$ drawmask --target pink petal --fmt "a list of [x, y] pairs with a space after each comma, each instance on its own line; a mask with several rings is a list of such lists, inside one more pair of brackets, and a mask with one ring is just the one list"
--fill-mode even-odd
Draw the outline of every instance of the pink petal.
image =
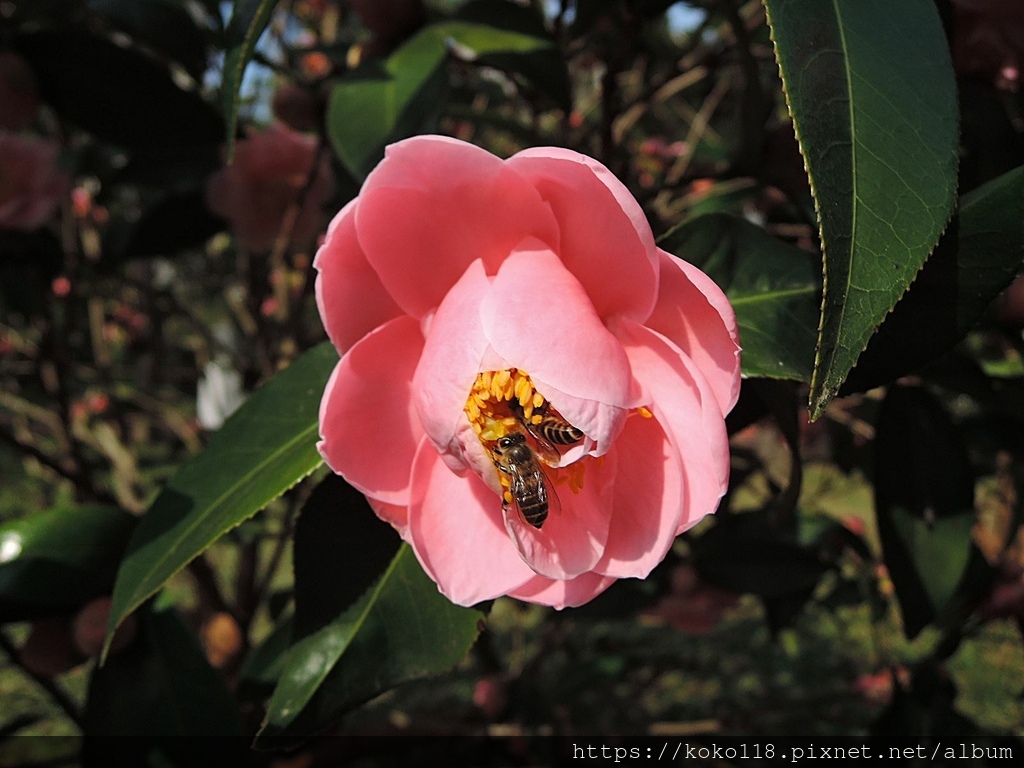
[[490, 290], [491, 280], [486, 276], [482, 261], [472, 262], [444, 299], [430, 322], [422, 354], [413, 378], [416, 408], [425, 431], [439, 452], [463, 462], [461, 443], [456, 438], [460, 426], [468, 423], [464, 408], [488, 347], [481, 320], [481, 306]]
[[403, 506], [409, 504], [410, 467], [423, 431], [412, 405], [412, 377], [423, 343], [418, 323], [412, 318], [402, 316], [394, 319], [362, 338], [340, 360], [325, 389], [320, 410], [320, 441], [318, 449], [328, 465], [364, 494], [385, 503]]
[[459, 605], [472, 605], [507, 593], [530, 579], [534, 574], [519, 556], [507, 535], [502, 521], [501, 499], [472, 472], [458, 477], [445, 465], [429, 442], [423, 441], [412, 467], [414, 501], [409, 508], [409, 540], [422, 566], [446, 596]]
[[404, 310], [418, 318], [437, 306], [472, 261], [481, 258], [488, 274], [494, 274], [511, 249], [528, 236], [552, 245], [558, 242], [558, 227], [550, 210], [530, 183], [494, 155], [470, 144], [440, 136], [419, 136], [389, 146], [385, 158], [368, 177], [360, 194], [356, 220], [359, 241], [389, 293]]
[[621, 426], [627, 408], [633, 406], [637, 393], [634, 389], [628, 361], [621, 345], [597, 315], [582, 285], [561, 263], [555, 254], [535, 241], [524, 244], [509, 256], [494, 279], [490, 294], [482, 310], [483, 330], [497, 355], [529, 374], [538, 388], [569, 421], [598, 443], [596, 454], [606, 452]]
[[615, 578], [589, 572], [570, 580], [552, 580], [541, 576], [537, 576], [516, 589], [508, 593], [510, 597], [526, 601], [550, 606], [560, 610], [566, 607], [575, 607], [585, 604], [604, 591], [615, 582]]
[[612, 486], [615, 475], [614, 456], [610, 455], [598, 460], [592, 458], [582, 459], [587, 462], [582, 489], [576, 494], [565, 484], [553, 488], [560, 499], [561, 512], [552, 507], [546, 521], [539, 530], [523, 520], [513, 507], [509, 508], [505, 518], [505, 526], [525, 562], [540, 575], [555, 579], [569, 579], [591, 570], [601, 557], [608, 540], [613, 501]]
[[692, 359], [710, 385], [722, 413], [729, 413], [738, 398], [740, 385], [739, 334], [734, 312], [725, 295], [717, 285], [698, 268], [659, 249], [661, 266], [658, 302], [645, 325], [667, 337]]
[[623, 184], [605, 167], [595, 160], [567, 149], [544, 147], [524, 150], [509, 159], [508, 164], [528, 178], [551, 206], [559, 225], [561, 236], [558, 252], [565, 265], [582, 283], [599, 316], [623, 315], [641, 321], [648, 316], [656, 301], [658, 285], [658, 261], [651, 228], [640, 206]]
[[723, 415], [708, 383], [685, 354], [669, 340], [648, 328], [625, 320], [616, 327], [636, 376], [649, 400], [649, 408], [666, 433], [682, 464], [683, 476], [683, 510], [677, 532], [681, 532], [715, 510], [728, 485], [729, 465], [729, 446]]
[[377, 274], [369, 264], [356, 238], [355, 215], [358, 200], [353, 200], [338, 213], [329, 226], [324, 243], [317, 252], [314, 265], [319, 271], [315, 284], [316, 300], [325, 329], [335, 347], [341, 354], [371, 330], [403, 313], [383, 287]]
[[662, 561], [674, 541], [683, 510], [682, 473], [679, 458], [657, 420], [633, 415], [616, 441], [614, 454], [617, 460], [611, 523], [604, 555], [594, 570], [607, 576], [644, 578]]
[[384, 521], [392, 525], [404, 540], [408, 540], [408, 508], [404, 506], [389, 504], [367, 497], [367, 501], [379, 518]]

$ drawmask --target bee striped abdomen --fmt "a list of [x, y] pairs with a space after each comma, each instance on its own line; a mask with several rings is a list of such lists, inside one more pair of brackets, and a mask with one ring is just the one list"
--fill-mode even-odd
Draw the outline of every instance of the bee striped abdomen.
[[540, 529], [548, 516], [549, 508], [548, 502], [543, 493], [528, 493], [519, 497], [518, 504], [521, 513], [526, 522], [536, 528]]
[[532, 428], [549, 442], [558, 445], [572, 445], [583, 439], [584, 433], [579, 429], [561, 418], [553, 416], [544, 416], [539, 423]]

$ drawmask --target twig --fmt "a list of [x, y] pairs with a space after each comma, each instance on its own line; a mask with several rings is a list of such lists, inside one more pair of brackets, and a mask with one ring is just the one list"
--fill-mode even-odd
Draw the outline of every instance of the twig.
[[77, 469], [66, 466], [59, 460], [47, 454], [40, 449], [32, 445], [21, 441], [4, 431], [0, 431], [0, 439], [10, 445], [16, 450], [33, 458], [41, 464], [55, 472], [72, 483], [81, 496], [90, 497], [95, 501], [116, 506], [120, 506], [116, 497], [92, 485], [88, 477]]

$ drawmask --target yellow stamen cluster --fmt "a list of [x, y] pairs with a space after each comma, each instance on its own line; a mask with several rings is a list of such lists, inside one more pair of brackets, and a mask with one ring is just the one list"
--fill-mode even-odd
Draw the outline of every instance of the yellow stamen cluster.
[[[501, 438], [513, 433], [524, 431], [524, 421], [530, 424], [541, 424], [545, 414], [556, 413], [542, 394], [537, 391], [529, 375], [513, 368], [504, 370], [483, 372], [477, 375], [464, 409], [468, 419], [484, 448], [490, 453]], [[575, 495], [582, 489], [589, 456], [564, 467], [550, 467], [552, 461], [542, 454], [538, 456], [549, 468], [548, 473], [555, 485], [568, 487]], [[506, 473], [498, 472], [499, 479], [503, 487], [505, 501], [511, 503], [510, 481]], [[651, 411], [642, 406], [632, 412], [644, 418], [653, 418]], [[604, 460], [597, 458], [598, 468]], [[519, 406], [513, 411], [513, 402]]]
[[[550, 407], [543, 395], [536, 390], [528, 374], [515, 368], [479, 373], [473, 385], [464, 410], [475, 432], [486, 450], [492, 451], [499, 439], [513, 433], [524, 431], [523, 420], [533, 424], [540, 424], [544, 413], [548, 413]], [[549, 468], [548, 473], [555, 485], [567, 485], [574, 494], [582, 489], [586, 465], [585, 461], [578, 461], [568, 467], [560, 468], [550, 467], [550, 460], [544, 456], [538, 456]], [[505, 473], [499, 472], [499, 479], [503, 487], [506, 502], [511, 503], [510, 481]], [[518, 406], [514, 412], [512, 403]]]
[[535, 425], [541, 422], [541, 416], [533, 412], [546, 404], [546, 400], [534, 387], [529, 375], [514, 369], [478, 373], [465, 407], [465, 411], [474, 430], [483, 443], [492, 443], [517, 430], [520, 421], [511, 409], [511, 402], [516, 401], [522, 409], [523, 417]]

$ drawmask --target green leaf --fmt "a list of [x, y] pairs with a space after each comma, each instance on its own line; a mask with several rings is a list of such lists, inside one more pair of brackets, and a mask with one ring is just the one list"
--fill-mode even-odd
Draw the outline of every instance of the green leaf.
[[957, 296], [957, 326], [962, 336], [974, 325], [994, 298], [1012, 282], [1024, 263], [1024, 165], [993, 180], [964, 196], [960, 208], [960, 229], [957, 280], [961, 286]]
[[974, 520], [974, 480], [964, 439], [939, 403], [924, 388], [892, 387], [879, 413], [875, 445], [875, 505], [884, 557], [902, 610], [906, 635], [913, 638], [949, 605], [968, 567], [972, 547], [971, 530]]
[[373, 61], [349, 73], [333, 88], [328, 105], [328, 134], [338, 157], [350, 172], [360, 180], [382, 159], [385, 145], [425, 130], [437, 122], [444, 83], [443, 67], [453, 43], [461, 56], [474, 57], [525, 54], [550, 49], [551, 42], [541, 38], [473, 23], [452, 21], [425, 27], [392, 53], [381, 66]]
[[113, 585], [117, 567], [137, 519], [120, 509], [98, 506], [83, 506], [53, 509], [0, 526], [0, 623], [33, 619], [73, 610], [91, 599], [109, 593]]
[[282, 678], [272, 697], [264, 726], [256, 740], [257, 749], [295, 746], [337, 720], [341, 715], [374, 696], [401, 683], [447, 671], [462, 659], [478, 635], [482, 614], [477, 610], [455, 606], [439, 593], [436, 586], [423, 571], [409, 546], [404, 544], [371, 591], [325, 626], [292, 646]]
[[725, 291], [736, 312], [742, 349], [742, 368], [745, 375], [806, 381], [810, 379], [821, 291], [817, 256], [778, 240], [747, 221], [720, 213], [701, 216], [683, 223], [658, 240], [660, 246], [702, 269]]
[[240, 99], [240, 89], [244, 73], [261, 35], [268, 25], [278, 0], [235, 0], [230, 20], [226, 31], [227, 49], [225, 53], [222, 80], [222, 100], [225, 123], [228, 161], [232, 160]]
[[237, 764], [240, 746], [241, 722], [237, 706], [220, 675], [209, 665], [195, 637], [172, 608], [157, 610], [150, 606], [138, 613], [138, 635], [129, 646], [111, 656], [107, 663], [94, 669], [90, 678], [84, 716], [83, 758], [86, 765], [109, 764], [109, 750], [116, 744], [119, 765], [138, 765], [167, 764], [184, 768], [217, 767]]
[[810, 413], [816, 419], [837, 391], [873, 333], [916, 276], [949, 220], [956, 194], [957, 109], [956, 87], [945, 37], [933, 0], [765, 0], [787, 101], [810, 178], [825, 256], [825, 288], [818, 349], [810, 391]]
[[338, 359], [333, 347], [326, 342], [309, 351], [255, 392], [213, 437], [206, 448], [180, 467], [140, 522], [131, 539], [114, 588], [107, 640], [123, 619], [228, 530], [234, 528], [319, 466], [322, 461], [316, 449], [319, 403], [328, 378]]
[[840, 392], [863, 391], [888, 382], [921, 368], [949, 350], [965, 336], [982, 317], [990, 304], [1012, 281], [1024, 263], [1024, 171], [1024, 166], [1007, 173], [963, 197], [958, 217], [949, 228], [917, 278], [872, 339]]

